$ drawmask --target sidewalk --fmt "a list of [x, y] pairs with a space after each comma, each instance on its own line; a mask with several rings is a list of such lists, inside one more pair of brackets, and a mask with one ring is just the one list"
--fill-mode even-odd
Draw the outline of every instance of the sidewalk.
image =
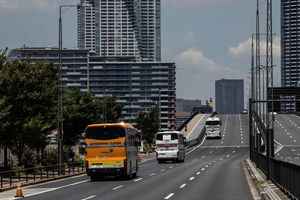
[[265, 175], [258, 169], [256, 168], [255, 164], [248, 159], [242, 163], [242, 164], [247, 181], [253, 198], [255, 200], [289, 200], [288, 196], [283, 193], [279, 188], [270, 181], [266, 179]]

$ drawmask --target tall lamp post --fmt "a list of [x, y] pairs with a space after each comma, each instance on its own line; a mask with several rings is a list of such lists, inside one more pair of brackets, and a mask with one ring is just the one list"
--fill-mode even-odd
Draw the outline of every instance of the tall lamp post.
[[58, 75], [58, 110], [57, 119], [58, 147], [58, 158], [59, 174], [63, 173], [62, 167], [63, 163], [63, 90], [62, 71], [62, 12], [63, 8], [73, 8], [78, 6], [76, 5], [60, 5], [59, 8], [59, 56]]

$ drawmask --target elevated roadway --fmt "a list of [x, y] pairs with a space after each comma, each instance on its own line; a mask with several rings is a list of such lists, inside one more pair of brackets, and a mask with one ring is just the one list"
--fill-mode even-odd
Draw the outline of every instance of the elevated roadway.
[[181, 130], [189, 142], [190, 141], [196, 139], [200, 136], [199, 135], [204, 127], [205, 125], [206, 120], [209, 116], [209, 114], [196, 114], [198, 115], [194, 116], [192, 120]]
[[275, 117], [274, 136], [277, 144], [278, 143], [279, 144], [279, 148], [277, 149], [276, 154], [275, 154], [277, 158], [283, 160], [300, 165], [300, 117], [296, 115], [292, 114], [276, 114]]

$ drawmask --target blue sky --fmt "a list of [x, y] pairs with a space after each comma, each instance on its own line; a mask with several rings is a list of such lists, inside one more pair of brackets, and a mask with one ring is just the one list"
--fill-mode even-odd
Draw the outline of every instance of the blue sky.
[[[214, 97], [214, 80], [222, 78], [241, 78], [245, 79], [245, 89], [249, 90], [249, 78], [247, 78], [250, 67], [250, 44], [249, 39], [252, 32], [255, 31], [255, 12], [256, 0], [162, 0], [162, 49], [163, 59], [167, 61], [175, 61], [178, 67], [177, 74], [177, 96], [183, 98], [191, 98], [206, 99], [210, 97]], [[9, 47], [10, 49], [24, 45], [31, 46], [57, 46], [57, 23], [58, 5], [68, 3], [77, 3], [79, 0], [0, 0], [0, 48]], [[74, 9], [69, 9], [64, 11], [64, 47], [76, 47], [76, 18]], [[275, 77], [279, 80], [280, 30], [280, 1], [274, 1], [274, 31], [277, 35], [274, 46], [275, 56], [275, 62], [277, 66]], [[261, 6], [264, 6], [264, 0], [261, 0]]]

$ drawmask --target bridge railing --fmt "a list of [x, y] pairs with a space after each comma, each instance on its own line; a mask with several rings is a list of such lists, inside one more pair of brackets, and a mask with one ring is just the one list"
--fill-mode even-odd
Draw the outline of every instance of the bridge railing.
[[[0, 172], [0, 192], [6, 190], [14, 188], [19, 184], [23, 185], [27, 185], [44, 182], [48, 181], [52, 179], [56, 179], [62, 177], [72, 176], [83, 173], [85, 172], [85, 168], [83, 163], [79, 162], [78, 162], [71, 163], [65, 164], [60, 167], [59, 165], [55, 165], [38, 167], [22, 169], [17, 169], [6, 171], [4, 171]], [[60, 169], [62, 169], [62, 173], [58, 173]]]
[[[270, 179], [280, 188], [286, 193], [290, 196], [291, 199], [300, 199], [300, 166], [290, 163], [273, 158], [271, 158], [270, 161]], [[253, 151], [252, 154], [252, 161], [254, 161], [255, 162], [257, 167], [262, 170], [265, 174], [268, 172], [268, 160], [266, 156], [262, 154], [255, 151]]]

